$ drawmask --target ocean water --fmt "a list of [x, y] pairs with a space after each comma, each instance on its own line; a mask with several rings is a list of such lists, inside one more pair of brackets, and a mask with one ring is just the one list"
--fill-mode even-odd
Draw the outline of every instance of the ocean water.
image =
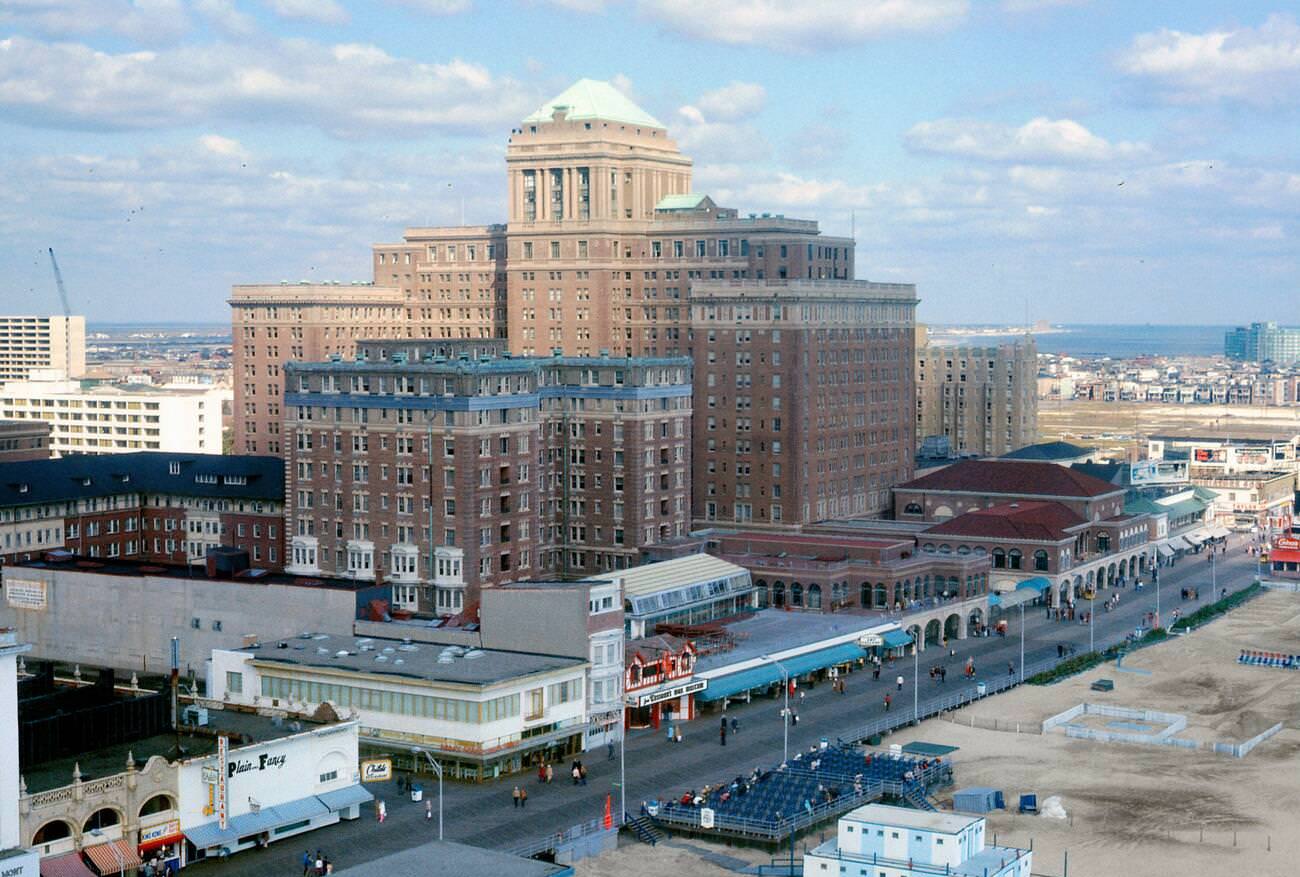
[[[1035, 334], [1039, 352], [1078, 356], [1109, 356], [1115, 358], [1131, 358], [1146, 355], [1181, 356], [1206, 356], [1223, 354], [1224, 334], [1228, 326], [1063, 324], [1053, 327], [1053, 331]], [[996, 343], [992, 336], [965, 336], [944, 334], [939, 340], [949, 343]]]

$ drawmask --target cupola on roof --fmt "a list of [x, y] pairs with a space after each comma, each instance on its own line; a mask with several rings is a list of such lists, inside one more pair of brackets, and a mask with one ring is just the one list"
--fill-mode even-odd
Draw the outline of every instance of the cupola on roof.
[[646, 127], [664, 129], [664, 125], [634, 103], [625, 95], [608, 82], [589, 79], [581, 79], [524, 119], [525, 124], [549, 122], [556, 111], [564, 109], [569, 120], [601, 120]]

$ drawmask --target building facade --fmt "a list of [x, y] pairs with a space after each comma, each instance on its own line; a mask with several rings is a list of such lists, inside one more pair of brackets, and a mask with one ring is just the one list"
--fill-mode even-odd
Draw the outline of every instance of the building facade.
[[0, 464], [0, 563], [33, 561], [46, 552], [60, 548], [91, 559], [147, 560], [153, 562], [202, 564], [210, 548], [225, 546], [247, 550], [252, 566], [278, 571], [284, 564], [284, 466], [279, 458], [144, 452], [109, 456], [75, 455], [52, 460]]
[[1002, 456], [1037, 441], [1037, 351], [1034, 339], [1028, 335], [1011, 342], [994, 345], [953, 346], [933, 345], [919, 338], [916, 350], [916, 434], [918, 446], [928, 437], [947, 437], [952, 455]]
[[796, 527], [822, 519], [881, 514], [889, 508], [891, 486], [912, 477], [915, 441], [907, 403], [914, 395], [912, 375], [916, 297], [914, 285], [835, 280], [742, 281], [697, 281], [690, 293], [691, 331], [695, 369], [693, 516], [696, 526]]
[[1051, 463], [1004, 460], [963, 460], [899, 485], [893, 491], [895, 518], [900, 521], [939, 522], [970, 511], [1019, 500], [1059, 502], [1085, 520], [1103, 520], [1122, 514], [1126, 489], [1094, 477], [1076, 469]]
[[1273, 322], [1257, 322], [1245, 327], [1236, 327], [1225, 334], [1224, 352], [1229, 359], [1259, 362], [1270, 362], [1276, 365], [1294, 365], [1300, 362], [1300, 328], [1282, 327]]
[[190, 385], [157, 387], [141, 384], [101, 385], [58, 379], [50, 372], [36, 373], [32, 379], [6, 382], [0, 390], [0, 418], [25, 422], [41, 421], [49, 424], [51, 449], [56, 454], [119, 454], [142, 451], [157, 451], [199, 454], [220, 454], [222, 450], [223, 409], [233, 396], [228, 388]]
[[583, 751], [586, 723], [586, 660], [522, 652], [434, 645], [372, 638], [318, 635], [238, 649], [213, 651], [207, 688], [216, 700], [294, 715], [311, 715], [323, 704], [360, 721], [362, 751], [388, 755], [407, 769], [423, 770], [425, 752], [440, 762], [448, 778], [483, 780], [528, 769], [538, 758], [555, 761]]
[[44, 421], [0, 421], [0, 463], [17, 462], [46, 459], [53, 455], [51, 436], [51, 425]]
[[60, 371], [64, 377], [79, 377], [85, 373], [85, 318], [81, 316], [0, 316], [0, 384], [28, 379], [33, 371], [54, 369]]
[[357, 338], [506, 339], [514, 355], [546, 355], [556, 348], [571, 356], [596, 356], [602, 349], [623, 357], [690, 355], [690, 292], [698, 281], [765, 280], [846, 280], [854, 277], [853, 240], [821, 235], [816, 222], [766, 214], [744, 216], [691, 191], [691, 165], [660, 123], [607, 83], [582, 80], [535, 112], [512, 131], [506, 154], [507, 222], [481, 226], [407, 228], [401, 241], [372, 247], [373, 285], [326, 287], [309, 284], [235, 287], [232, 296], [234, 338], [236, 447], [248, 453], [286, 453], [276, 409], [285, 362], [320, 360], [332, 353], [351, 358]]
[[537, 577], [576, 577], [635, 564], [639, 547], [684, 536], [688, 527], [691, 415], [691, 365], [686, 358], [456, 356], [453, 360], [430, 354], [424, 341], [365, 344], [361, 362], [290, 363], [284, 434], [294, 439], [288, 451], [288, 519], [293, 523], [291, 570], [306, 574], [318, 571], [415, 587], [413, 609], [448, 616], [475, 602], [482, 588]]

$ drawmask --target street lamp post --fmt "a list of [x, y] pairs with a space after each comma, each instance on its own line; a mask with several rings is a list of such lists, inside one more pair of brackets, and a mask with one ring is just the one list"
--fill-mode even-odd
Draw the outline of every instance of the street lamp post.
[[437, 776], [438, 784], [438, 839], [443, 841], [443, 771], [440, 765], [427, 750], [419, 749], [412, 749], [414, 753], [423, 754], [425, 758]]
[[783, 721], [783, 765], [788, 763], [788, 734], [791, 717], [789, 706], [789, 677], [787, 669], [780, 661], [770, 656], [763, 656], [769, 660], [782, 672], [782, 683], [784, 700]]
[[1024, 662], [1025, 638], [1025, 602], [1020, 603], [1021, 614], [1020, 662], [1020, 682], [1023, 683], [1025, 678], [1024, 673], [1025, 666]]
[[919, 641], [914, 640], [913, 644], [914, 660], [914, 667], [913, 694], [914, 708], [913, 725], [917, 724], [919, 719], [918, 698], [919, 664]]
[[1089, 591], [1089, 602], [1090, 606], [1089, 617], [1089, 635], [1090, 645], [1089, 652], [1095, 651], [1094, 632], [1094, 628], [1095, 614], [1094, 607], [1096, 588], [1095, 584]]

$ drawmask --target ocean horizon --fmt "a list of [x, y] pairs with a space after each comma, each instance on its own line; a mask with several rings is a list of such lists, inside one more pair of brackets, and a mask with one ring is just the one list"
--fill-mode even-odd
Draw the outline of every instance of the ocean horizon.
[[[1105, 356], [1124, 359], [1150, 355], [1159, 356], [1210, 356], [1223, 354], [1224, 335], [1233, 326], [1227, 325], [1097, 324], [1052, 324], [1049, 331], [1034, 333], [1039, 352], [1075, 356]], [[1011, 327], [993, 324], [984, 326], [971, 324], [946, 325], [929, 323], [932, 330], [941, 331], [944, 343], [986, 343], [1018, 333]], [[949, 334], [955, 329], [992, 329], [1008, 328], [1007, 336], [995, 336], [979, 334]]]

